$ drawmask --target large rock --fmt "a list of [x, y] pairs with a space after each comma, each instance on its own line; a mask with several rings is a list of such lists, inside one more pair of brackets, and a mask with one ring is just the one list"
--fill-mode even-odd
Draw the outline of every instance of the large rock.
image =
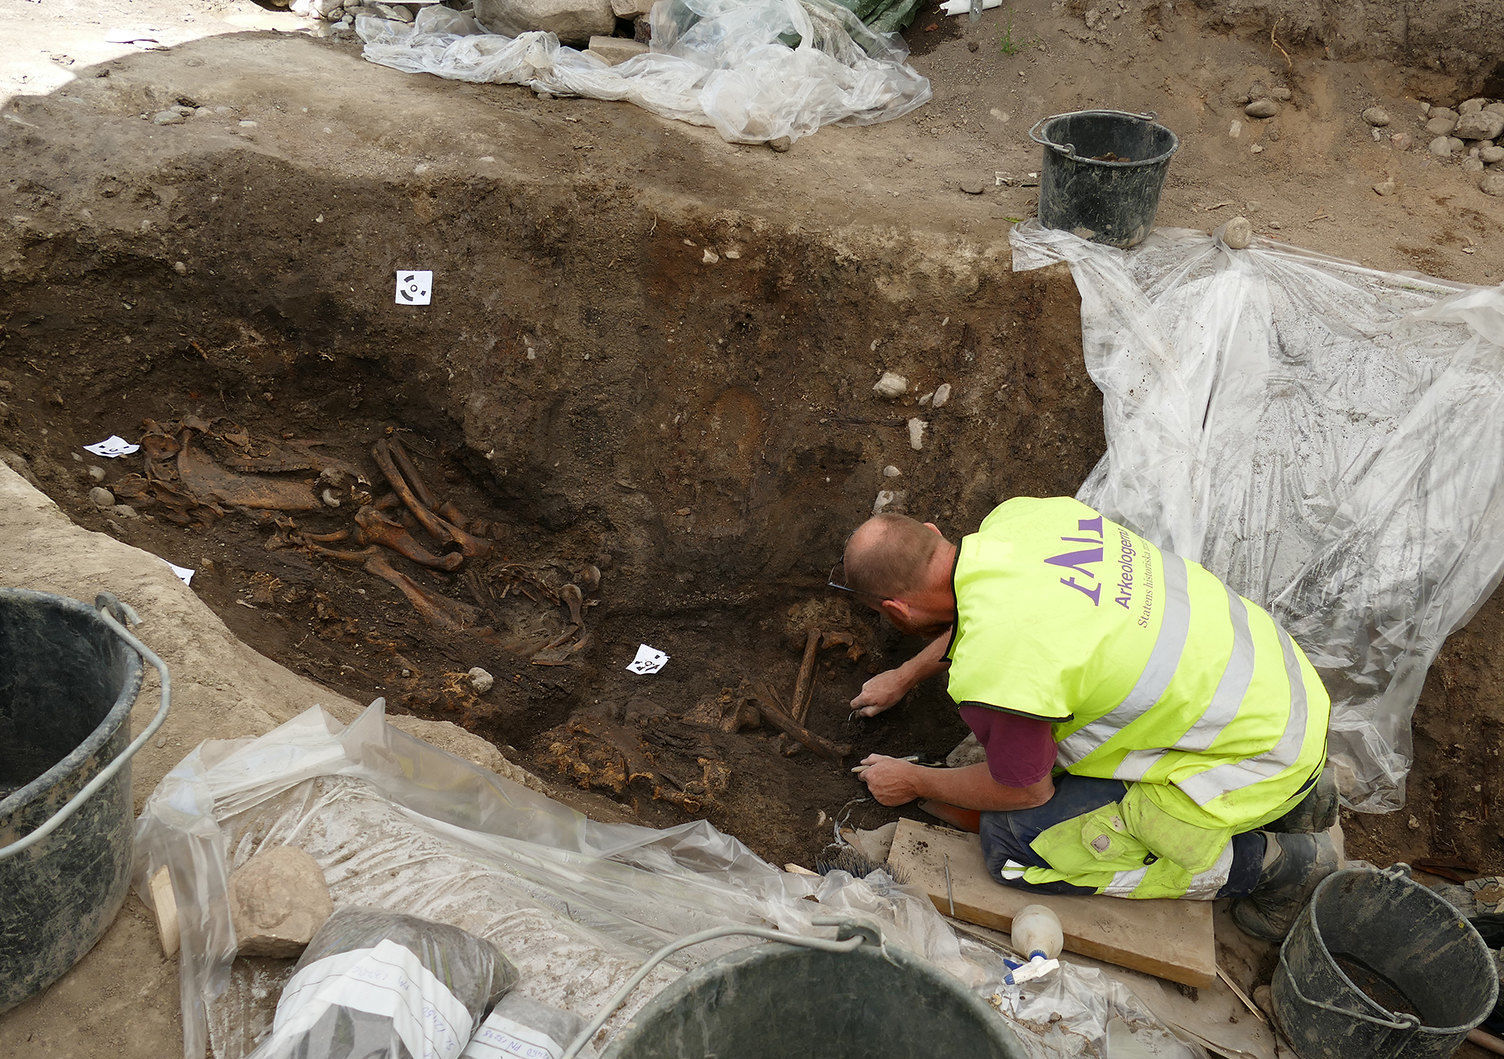
[[615, 28], [615, 19], [610, 0], [476, 0], [474, 15], [491, 32], [514, 36], [526, 31], [537, 30], [552, 32], [565, 44], [586, 46], [593, 35], [609, 36]]
[[280, 846], [258, 852], [230, 877], [228, 887], [229, 903], [239, 954], [285, 957], [297, 956], [332, 912], [332, 904], [323, 873], [317, 862], [307, 853], [295, 847]]
[[1504, 132], [1504, 114], [1479, 110], [1461, 117], [1453, 133], [1457, 137], [1467, 140], [1492, 140]]

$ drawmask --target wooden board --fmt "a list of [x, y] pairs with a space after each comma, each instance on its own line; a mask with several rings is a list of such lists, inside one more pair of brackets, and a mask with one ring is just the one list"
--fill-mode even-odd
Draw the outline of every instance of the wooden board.
[[1015, 914], [1031, 903], [1052, 908], [1062, 923], [1065, 950], [1192, 986], [1208, 986], [1217, 976], [1211, 902], [1192, 900], [1139, 900], [1100, 896], [1047, 896], [1001, 885], [987, 873], [978, 836], [906, 819], [899, 822], [888, 862], [905, 874], [907, 882], [924, 890], [941, 913], [951, 915], [945, 876], [945, 860], [948, 853], [954, 911], [956, 919], [1007, 932]]

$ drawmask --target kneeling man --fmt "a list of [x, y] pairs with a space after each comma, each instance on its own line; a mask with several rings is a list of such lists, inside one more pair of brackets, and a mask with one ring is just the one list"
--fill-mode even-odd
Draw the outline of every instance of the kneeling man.
[[852, 533], [835, 586], [845, 588], [905, 633], [934, 638], [913, 660], [868, 680], [851, 706], [869, 718], [891, 707], [924, 678], [948, 670], [948, 691], [986, 752], [987, 762], [960, 769], [929, 768], [874, 754], [861, 778], [885, 806], [926, 798], [929, 812], [979, 831], [989, 869], [1002, 884], [1051, 893], [1095, 893], [1137, 898], [1238, 896], [1234, 918], [1247, 932], [1273, 941], [1283, 937], [1319, 880], [1336, 868], [1335, 849], [1323, 831], [1336, 821], [1337, 795], [1323, 775], [1330, 704], [1319, 678], [1302, 651], [1264, 610], [1238, 595], [1200, 566], [1159, 548], [1072, 498], [1015, 498], [1000, 505], [957, 547], [934, 526], [893, 514], [875, 516]]

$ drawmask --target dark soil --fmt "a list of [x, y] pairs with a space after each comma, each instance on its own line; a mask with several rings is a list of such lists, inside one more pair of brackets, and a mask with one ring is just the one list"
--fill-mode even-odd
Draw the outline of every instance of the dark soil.
[[[295, 176], [275, 162], [180, 166], [170, 188], [112, 172], [82, 190], [96, 212], [150, 198], [171, 203], [173, 268], [154, 241], [73, 230], [25, 249], [29, 267], [3, 293], [5, 366], [0, 442], [25, 457], [46, 489], [77, 520], [198, 571], [192, 585], [239, 637], [269, 656], [359, 701], [385, 695], [391, 709], [455, 721], [495, 742], [541, 776], [606, 793], [653, 826], [706, 817], [775, 862], [812, 862], [841, 816], [868, 827], [888, 819], [848, 769], [868, 751], [942, 757], [966, 731], [937, 687], [878, 721], [851, 721], [848, 702], [866, 676], [914, 651], [825, 585], [827, 571], [880, 488], [903, 491], [894, 503], [961, 535], [1008, 494], [1072, 492], [1101, 451], [1100, 400], [1080, 367], [1078, 303], [1067, 273], [988, 271], [951, 281], [798, 233], [761, 230], [730, 216], [667, 218], [583, 187], [564, 192], [472, 181], [384, 189], [331, 177], [315, 211], [280, 194]], [[386, 555], [420, 587], [459, 605], [429, 621], [388, 581], [319, 549], [357, 550], [359, 541], [332, 541], [364, 506], [401, 520], [370, 451], [386, 439], [401, 441], [438, 504], [449, 500], [495, 549], [448, 574]], [[756, 723], [752, 700], [789, 702], [808, 627], [823, 631], [808, 726], [852, 752], [827, 761]], [[345, 257], [302, 250], [309, 236], [434, 266], [440, 291], [428, 311], [397, 306]], [[211, 492], [178, 453], [184, 446], [242, 474], [239, 485], [329, 494], [341, 506], [277, 512]], [[141, 453], [111, 461], [86, 456], [81, 446], [114, 433], [144, 443]], [[97, 509], [88, 498], [91, 464], [137, 515]], [[625, 671], [640, 642], [668, 651], [672, 661], [656, 676]], [[870, 390], [884, 368], [910, 376], [911, 395], [890, 403]], [[581, 589], [583, 628], [570, 634], [566, 584]], [[918, 401], [946, 380], [956, 393], [939, 411]], [[909, 447], [908, 417], [930, 422], [922, 451]], [[463, 674], [479, 665], [497, 685], [477, 695]], [[446, 549], [409, 517], [406, 526], [429, 551]]]

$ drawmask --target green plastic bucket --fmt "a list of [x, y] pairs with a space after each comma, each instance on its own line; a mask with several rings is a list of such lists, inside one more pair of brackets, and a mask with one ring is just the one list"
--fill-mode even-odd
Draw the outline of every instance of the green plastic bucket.
[[1068, 231], [1088, 239], [1124, 249], [1140, 243], [1152, 228], [1171, 158], [1180, 145], [1174, 133], [1156, 122], [1154, 115], [1091, 109], [1044, 118], [1029, 131], [1030, 138], [1045, 148], [1040, 178], [1039, 219], [1044, 226]]
[[1499, 978], [1491, 952], [1469, 921], [1439, 895], [1409, 879], [1402, 870], [1345, 869], [1323, 879], [1283, 943], [1272, 989], [1274, 1015], [1300, 1059], [1446, 1059], [1491, 1012], [1498, 996]]
[[771, 1056], [797, 1056], [801, 1059], [930, 1059], [938, 1056], [971, 1059], [1023, 1059], [1028, 1054], [1000, 1016], [952, 976], [916, 956], [891, 946], [863, 945], [849, 952], [826, 952], [777, 942], [740, 949], [712, 960], [665, 989], [627, 1021], [601, 1059], [766, 1059]]

